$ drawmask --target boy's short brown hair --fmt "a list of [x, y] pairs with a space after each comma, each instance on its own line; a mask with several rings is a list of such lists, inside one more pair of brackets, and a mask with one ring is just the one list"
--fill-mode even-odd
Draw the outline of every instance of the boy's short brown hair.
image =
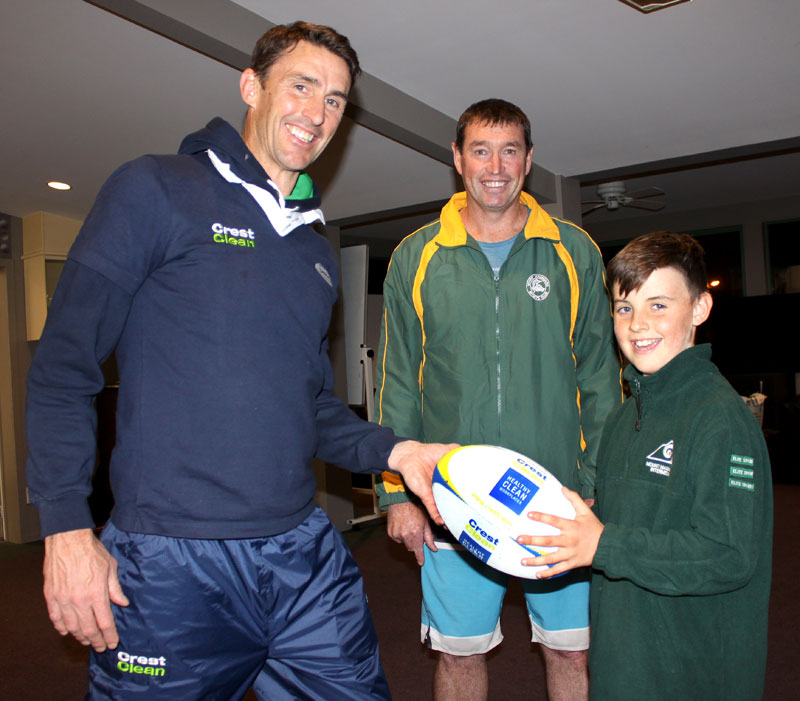
[[622, 295], [637, 290], [643, 285], [653, 271], [660, 268], [671, 267], [682, 273], [687, 283], [692, 300], [696, 300], [702, 293], [707, 291], [707, 277], [702, 246], [692, 236], [666, 231], [658, 231], [638, 237], [629, 242], [610, 262], [607, 269], [608, 286], [612, 291], [617, 284]]

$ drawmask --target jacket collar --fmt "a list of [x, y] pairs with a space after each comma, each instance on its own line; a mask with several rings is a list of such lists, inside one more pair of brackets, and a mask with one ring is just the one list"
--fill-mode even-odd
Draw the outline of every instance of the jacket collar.
[[682, 389], [691, 381], [700, 368], [711, 366], [711, 345], [707, 343], [689, 347], [678, 354], [660, 369], [654, 373], [647, 375], [642, 375], [632, 364], [628, 364], [623, 371], [623, 376], [630, 383], [633, 392], [643, 389], [649, 392], [656, 392], [665, 394], [675, 390]]
[[[440, 217], [441, 227], [440, 233], [437, 239], [441, 245], [450, 246], [466, 245], [467, 241], [467, 233], [459, 212], [467, 206], [467, 198], [466, 191], [454, 194], [442, 210]], [[521, 191], [520, 200], [530, 211], [524, 230], [525, 239], [538, 238], [543, 238], [554, 241], [560, 241], [560, 234], [557, 226], [551, 217], [541, 208], [533, 197], [527, 193]]]

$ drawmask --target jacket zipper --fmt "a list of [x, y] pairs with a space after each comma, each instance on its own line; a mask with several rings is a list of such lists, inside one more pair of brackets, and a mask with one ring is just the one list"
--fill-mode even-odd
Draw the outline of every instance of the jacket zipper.
[[516, 240], [510, 251], [497, 272], [489, 265], [494, 282], [495, 300], [495, 319], [496, 323], [495, 330], [496, 352], [496, 376], [498, 431], [498, 444], [502, 445], [503, 438], [502, 433], [502, 388], [501, 357], [500, 290], [500, 284], [503, 270], [514, 253], [517, 246]]
[[501, 392], [502, 388], [501, 367], [500, 323], [500, 303], [499, 286], [500, 278], [499, 273], [495, 274], [493, 270], [495, 289], [495, 305], [496, 327], [495, 331], [496, 349], [496, 376], [498, 426], [499, 431], [502, 409], [502, 405]]
[[642, 414], [641, 384], [637, 378], [633, 378], [634, 390], [634, 395], [637, 411], [637, 419], [635, 429], [638, 433], [641, 430]]
[[[512, 250], [502, 264], [499, 271], [495, 272], [488, 260], [485, 254], [481, 251], [484, 262], [489, 269], [494, 283], [495, 303], [495, 333], [496, 355], [496, 383], [497, 401], [498, 433], [498, 444], [502, 444], [502, 385], [501, 362], [501, 340], [500, 317], [500, 281], [503, 268], [506, 264], [514, 251], [512, 245]], [[478, 245], [473, 247], [480, 250], [480, 246]]]

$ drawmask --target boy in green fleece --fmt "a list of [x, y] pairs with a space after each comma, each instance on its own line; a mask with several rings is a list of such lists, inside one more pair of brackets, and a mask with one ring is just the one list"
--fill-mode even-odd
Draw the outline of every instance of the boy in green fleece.
[[610, 415], [605, 426], [598, 459], [596, 503], [594, 513], [575, 492], [564, 490], [577, 511], [575, 521], [532, 512], [529, 517], [559, 527], [561, 535], [548, 537], [520, 536], [521, 544], [558, 547], [555, 552], [523, 561], [526, 565], [553, 565], [539, 577], [550, 577], [581, 565], [592, 565], [591, 599], [590, 698], [606, 701], [624, 699], [761, 699], [765, 672], [772, 541], [772, 496], [769, 460], [762, 432], [743, 402], [710, 361], [710, 345], [694, 346], [695, 329], [708, 318], [713, 302], [707, 289], [702, 247], [690, 236], [658, 231], [633, 240], [611, 262], [608, 269], [617, 342], [630, 364], [624, 372], [633, 396]]

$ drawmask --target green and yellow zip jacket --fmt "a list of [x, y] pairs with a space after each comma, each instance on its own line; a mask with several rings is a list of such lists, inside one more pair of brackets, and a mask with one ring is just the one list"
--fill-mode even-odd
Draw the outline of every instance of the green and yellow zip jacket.
[[[458, 193], [444, 206], [439, 219], [407, 236], [394, 251], [384, 285], [384, 307], [378, 361], [378, 408], [380, 424], [392, 427], [397, 434], [428, 442], [500, 445], [524, 453], [550, 470], [566, 485], [587, 497], [593, 496], [596, 452], [606, 414], [621, 402], [620, 363], [613, 342], [612, 318], [600, 251], [585, 231], [569, 222], [551, 218], [528, 193], [521, 193], [520, 201], [530, 210], [528, 220], [496, 277], [478, 244], [465, 230], [459, 211], [467, 205], [466, 193]], [[382, 506], [408, 500], [400, 478], [385, 472], [379, 490]]]

